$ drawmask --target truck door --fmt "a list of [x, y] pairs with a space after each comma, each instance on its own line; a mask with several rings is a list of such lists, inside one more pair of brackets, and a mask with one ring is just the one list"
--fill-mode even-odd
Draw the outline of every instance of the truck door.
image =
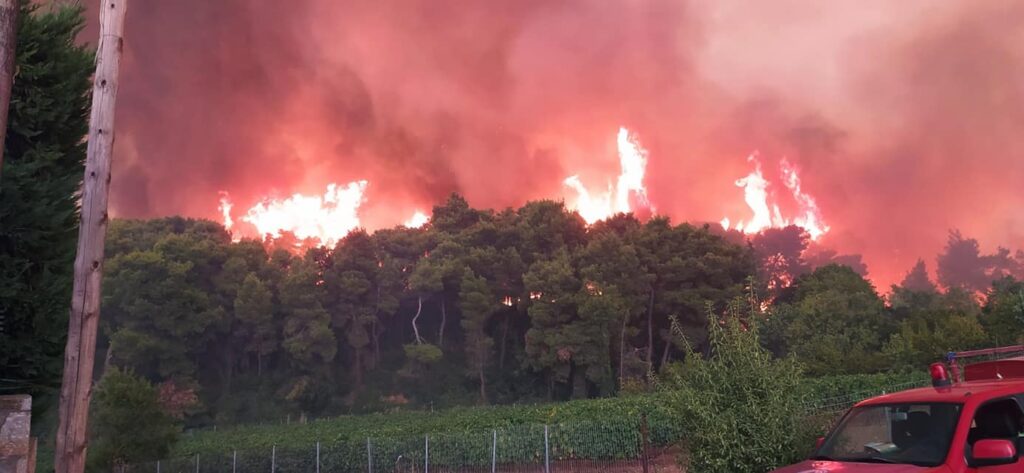
[[[969, 458], [974, 444], [978, 441], [984, 439], [1002, 439], [1012, 441], [1020, 454], [1022, 444], [1021, 439], [1024, 434], [1024, 412], [1015, 398], [1005, 398], [987, 402], [977, 409], [971, 423], [965, 452]], [[968, 471], [983, 473], [1001, 473], [1024, 472], [1024, 457], [1020, 457], [1014, 464], [979, 467]]]

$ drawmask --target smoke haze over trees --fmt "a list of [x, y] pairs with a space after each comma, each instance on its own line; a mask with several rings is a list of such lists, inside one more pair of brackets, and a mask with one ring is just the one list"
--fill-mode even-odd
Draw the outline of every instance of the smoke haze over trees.
[[748, 214], [734, 180], [750, 172], [745, 156], [758, 149], [768, 169], [784, 157], [796, 164], [832, 229], [824, 244], [842, 254], [860, 255], [879, 285], [894, 283], [918, 259], [941, 251], [947, 228], [958, 228], [988, 244], [1021, 248], [1024, 165], [1022, 135], [1024, 48], [1017, 25], [1024, 17], [1021, 2], [840, 1], [817, 5], [791, 0], [755, 6], [734, 0], [709, 3], [660, 0], [645, 3], [503, 1], [472, 5], [448, 0], [424, 3], [405, 0], [294, 0], [284, 9], [272, 2], [186, 0], [155, 3], [129, 16], [119, 132], [112, 206], [120, 217], [215, 216], [218, 190], [249, 204], [266, 195], [319, 192], [327, 182], [371, 181], [362, 215], [368, 228], [385, 228], [403, 220], [411, 206], [426, 208], [456, 190], [475, 206], [501, 208], [564, 195], [562, 178], [578, 173], [583, 181], [603, 185], [618, 165], [608, 138], [622, 124], [639, 133], [650, 152], [649, 197], [659, 212], [679, 220], [704, 222]]

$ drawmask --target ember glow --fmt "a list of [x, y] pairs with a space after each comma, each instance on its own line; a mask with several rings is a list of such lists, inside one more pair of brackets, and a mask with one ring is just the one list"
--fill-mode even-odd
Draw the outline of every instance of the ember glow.
[[564, 180], [564, 185], [575, 191], [576, 197], [566, 205], [571, 209], [577, 211], [588, 224], [605, 219], [618, 213], [627, 213], [635, 210], [639, 207], [650, 208], [644, 183], [648, 154], [636, 138], [624, 127], [619, 129], [617, 137], [617, 147], [621, 172], [614, 184], [609, 182], [606, 191], [592, 192], [585, 187], [577, 175], [570, 176]]
[[780, 173], [783, 184], [789, 191], [798, 208], [797, 217], [786, 218], [771, 190], [771, 184], [764, 176], [757, 153], [748, 156], [748, 162], [753, 163], [754, 169], [750, 174], [735, 181], [736, 186], [744, 189], [744, 200], [754, 215], [748, 220], [740, 221], [733, 225], [728, 217], [723, 218], [720, 223], [727, 230], [732, 229], [749, 234], [757, 233], [769, 228], [781, 228], [791, 225], [796, 225], [803, 228], [813, 240], [817, 240], [829, 231], [829, 226], [824, 222], [814, 197], [803, 192], [797, 169], [784, 158], [780, 163]]

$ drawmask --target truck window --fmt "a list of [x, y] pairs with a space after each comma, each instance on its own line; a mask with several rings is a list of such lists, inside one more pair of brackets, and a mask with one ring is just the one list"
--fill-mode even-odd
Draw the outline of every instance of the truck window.
[[853, 408], [832, 432], [822, 446], [816, 452], [814, 458], [848, 462], [889, 463], [909, 464], [923, 466], [936, 466], [943, 462], [949, 449], [962, 405], [947, 403], [908, 403], [864, 406]]
[[972, 422], [971, 428], [968, 434], [968, 444], [973, 446], [975, 442], [981, 439], [1005, 439], [1017, 442], [1024, 431], [1024, 415], [1017, 401], [1013, 399], [1002, 399], [985, 404], [978, 409]]

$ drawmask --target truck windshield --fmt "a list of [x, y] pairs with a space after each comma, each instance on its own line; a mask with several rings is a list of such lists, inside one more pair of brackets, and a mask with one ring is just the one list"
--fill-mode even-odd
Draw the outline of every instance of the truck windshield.
[[942, 464], [950, 447], [962, 406], [950, 403], [924, 403], [920, 404], [896, 404], [863, 406], [852, 409], [828, 437], [826, 441], [815, 453], [815, 458], [850, 462], [898, 463], [926, 466], [934, 466]]

